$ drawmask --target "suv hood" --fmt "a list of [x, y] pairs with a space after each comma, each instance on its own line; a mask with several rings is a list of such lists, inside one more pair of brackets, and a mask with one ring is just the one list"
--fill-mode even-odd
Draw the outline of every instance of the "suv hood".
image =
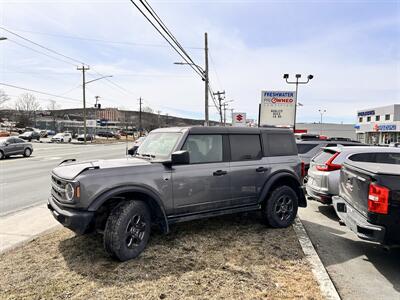
[[84, 171], [88, 169], [102, 169], [123, 167], [134, 166], [140, 166], [152, 164], [150, 162], [143, 159], [137, 158], [124, 158], [122, 159], [98, 160], [87, 161], [77, 162], [70, 162], [64, 163], [53, 169], [52, 173], [58, 177], [68, 180], [73, 180], [77, 176]]

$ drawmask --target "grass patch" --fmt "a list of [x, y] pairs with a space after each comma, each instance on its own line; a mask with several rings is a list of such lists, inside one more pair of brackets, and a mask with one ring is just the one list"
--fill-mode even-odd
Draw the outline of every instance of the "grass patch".
[[225, 299], [322, 299], [319, 289], [292, 228], [282, 229], [270, 229], [261, 224], [258, 214], [241, 214], [191, 222], [175, 225], [168, 236], [153, 231], [147, 249], [136, 259], [122, 263], [112, 260], [103, 251], [102, 236], [97, 234], [77, 236], [66, 228], [39, 238], [20, 248], [0, 256], [0, 299], [48, 299], [52, 298], [65, 299]]

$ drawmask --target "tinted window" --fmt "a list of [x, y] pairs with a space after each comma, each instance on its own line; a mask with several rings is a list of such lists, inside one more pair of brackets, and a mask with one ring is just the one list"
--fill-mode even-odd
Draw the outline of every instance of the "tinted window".
[[390, 114], [386, 114], [385, 116], [385, 120], [390, 120]]
[[312, 159], [313, 161], [314, 162], [318, 164], [323, 164], [327, 162], [336, 152], [330, 151], [322, 151], [318, 154]]
[[231, 160], [234, 161], [251, 160], [260, 159], [262, 155], [260, 137], [259, 135], [230, 135]]
[[25, 143], [25, 141], [21, 139], [17, 138], [15, 138], [15, 143]]
[[360, 154], [355, 154], [348, 158], [353, 161], [364, 162], [379, 163], [390, 164], [394, 164], [399, 165], [400, 163], [400, 153], [358, 153]]
[[281, 133], [269, 133], [267, 134], [263, 134], [263, 139], [264, 151], [267, 151], [268, 156], [280, 156], [297, 155], [297, 149], [293, 134]]
[[223, 160], [223, 156], [222, 135], [189, 135], [182, 149], [188, 151], [190, 156], [190, 163], [199, 163], [222, 162]]
[[297, 149], [299, 154], [304, 154], [308, 152], [317, 146], [318, 146], [318, 144], [312, 143], [298, 143], [297, 145]]

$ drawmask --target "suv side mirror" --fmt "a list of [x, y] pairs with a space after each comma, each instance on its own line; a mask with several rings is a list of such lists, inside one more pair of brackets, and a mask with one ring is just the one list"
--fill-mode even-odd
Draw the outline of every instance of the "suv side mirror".
[[174, 165], [185, 164], [189, 164], [190, 162], [190, 156], [188, 151], [186, 150], [182, 150], [180, 151], [176, 151], [171, 154], [171, 164]]

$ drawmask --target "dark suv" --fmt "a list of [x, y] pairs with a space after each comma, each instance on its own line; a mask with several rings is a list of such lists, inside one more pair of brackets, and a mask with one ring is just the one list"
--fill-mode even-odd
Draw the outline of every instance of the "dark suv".
[[51, 172], [52, 188], [48, 206], [56, 219], [65, 226], [80, 234], [95, 229], [104, 233], [104, 243], [106, 251], [120, 260], [126, 260], [138, 256], [146, 246], [152, 225], [157, 225], [167, 234], [170, 224], [202, 218], [234, 213], [261, 210], [266, 223], [273, 227], [286, 227], [291, 225], [297, 213], [298, 206], [305, 207], [306, 201], [301, 186], [301, 163], [298, 157], [295, 140], [291, 131], [280, 129], [205, 127], [186, 127], [184, 128], [165, 128], [152, 131], [139, 147], [134, 157], [112, 160], [101, 160], [79, 163], [72, 160], [63, 162]]

